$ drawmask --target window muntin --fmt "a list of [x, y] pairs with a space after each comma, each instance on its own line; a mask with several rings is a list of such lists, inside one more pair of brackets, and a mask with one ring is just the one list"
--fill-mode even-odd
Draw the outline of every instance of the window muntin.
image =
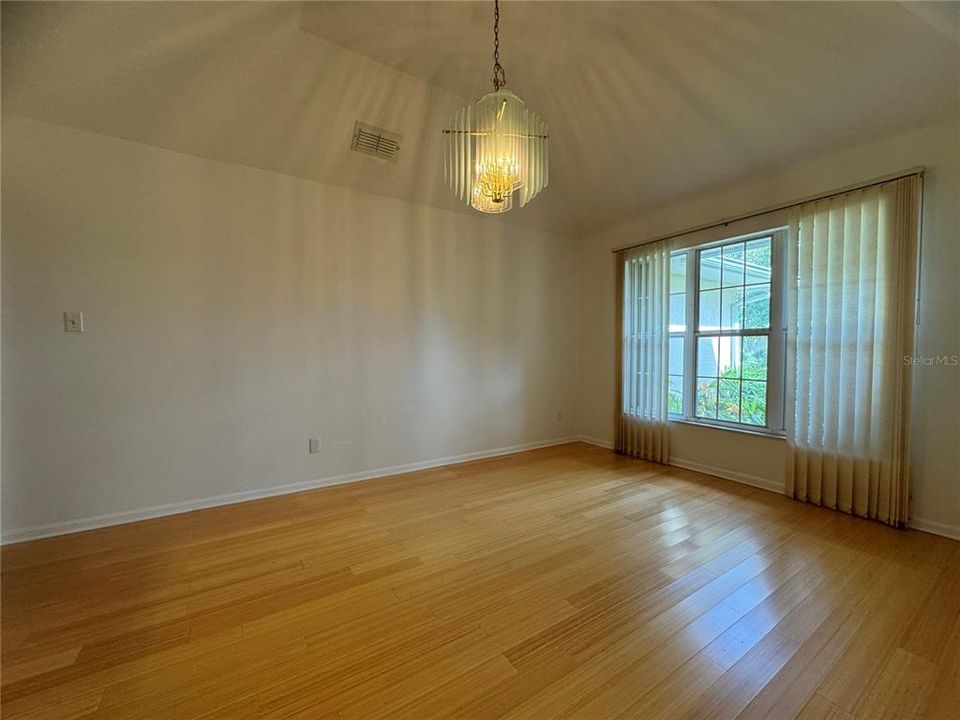
[[684, 407], [684, 389], [686, 334], [687, 302], [687, 281], [688, 259], [685, 254], [673, 254], [671, 258], [670, 275], [669, 345], [668, 390], [668, 414], [682, 414]]
[[[671, 301], [670, 338], [669, 411], [672, 418], [772, 432], [783, 431], [783, 347], [785, 340], [782, 294], [782, 263], [786, 229], [778, 229], [675, 252], [672, 257], [670, 297]], [[694, 323], [683, 322], [688, 318], [696, 318]]]

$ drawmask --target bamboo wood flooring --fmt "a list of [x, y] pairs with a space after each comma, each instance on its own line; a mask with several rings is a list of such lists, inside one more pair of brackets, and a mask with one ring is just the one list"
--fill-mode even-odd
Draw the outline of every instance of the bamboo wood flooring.
[[901, 532], [707, 475], [623, 458], [589, 445], [573, 444], [509, 456], [3, 547], [0, 693], [3, 719], [167, 720], [500, 718], [504, 720], [650, 718], [899, 719], [953, 720], [960, 717], [960, 543], [918, 532]]

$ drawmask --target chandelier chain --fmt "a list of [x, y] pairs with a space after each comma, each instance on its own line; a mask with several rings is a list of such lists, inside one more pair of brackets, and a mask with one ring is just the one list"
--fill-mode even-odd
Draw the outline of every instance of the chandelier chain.
[[492, 80], [494, 85], [495, 91], [499, 91], [501, 87], [506, 86], [506, 78], [505, 71], [500, 62], [499, 53], [499, 21], [500, 17], [499, 8], [499, 0], [494, 0], [495, 8], [494, 16], [495, 20], [494, 25], [494, 63], [493, 76]]

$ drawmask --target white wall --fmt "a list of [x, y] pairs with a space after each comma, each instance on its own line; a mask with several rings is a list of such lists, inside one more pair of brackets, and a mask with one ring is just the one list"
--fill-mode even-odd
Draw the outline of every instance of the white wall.
[[[960, 320], [958, 298], [960, 283], [960, 121], [953, 119], [905, 134], [797, 163], [789, 171], [725, 186], [657, 208], [631, 224], [587, 237], [582, 241], [580, 258], [581, 342], [578, 418], [580, 433], [608, 442], [612, 439], [614, 372], [614, 263], [611, 248], [795, 199], [919, 165], [926, 165], [921, 280], [921, 323], [917, 335], [917, 354], [931, 357], [960, 355]], [[913, 375], [913, 406], [911, 416], [914, 525], [960, 537], [960, 367], [935, 365], [915, 368]], [[676, 463], [718, 471], [722, 474], [782, 489], [784, 484], [784, 441], [688, 425], [672, 424], [671, 453]]]
[[[474, 217], [183, 154], [36, 121], [5, 116], [3, 128], [2, 248], [3, 376], [3, 530], [12, 538], [28, 528], [478, 452], [567, 436], [574, 430], [577, 346], [576, 239], [481, 216]], [[83, 310], [86, 333], [63, 333], [61, 311]], [[307, 438], [322, 436], [321, 454], [307, 454]]]

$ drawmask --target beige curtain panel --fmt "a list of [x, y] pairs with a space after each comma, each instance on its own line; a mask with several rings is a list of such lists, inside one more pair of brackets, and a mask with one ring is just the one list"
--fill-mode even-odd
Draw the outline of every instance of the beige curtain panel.
[[668, 387], [667, 379], [668, 353], [669, 274], [670, 254], [665, 242], [657, 242], [618, 252], [616, 256], [617, 298], [617, 386], [614, 444], [616, 452], [664, 463], [669, 459], [667, 417]]
[[907, 524], [909, 491], [908, 426], [910, 379], [908, 358], [913, 352], [922, 175], [913, 175], [895, 181], [801, 205], [792, 214], [788, 266], [787, 431], [788, 449], [787, 492], [797, 499], [901, 527]]

